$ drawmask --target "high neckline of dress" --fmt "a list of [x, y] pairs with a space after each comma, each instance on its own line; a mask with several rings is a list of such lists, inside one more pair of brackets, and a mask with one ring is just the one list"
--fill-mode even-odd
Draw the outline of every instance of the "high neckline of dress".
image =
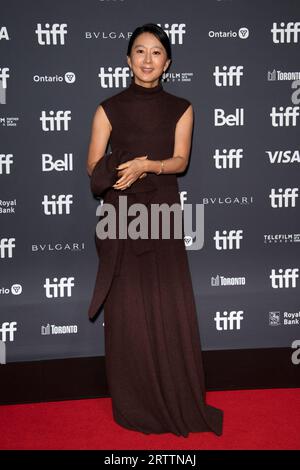
[[146, 97], [153, 97], [158, 95], [163, 91], [163, 87], [160, 81], [156, 86], [148, 88], [141, 85], [139, 85], [132, 79], [128, 89], [132, 92], [137, 96]]

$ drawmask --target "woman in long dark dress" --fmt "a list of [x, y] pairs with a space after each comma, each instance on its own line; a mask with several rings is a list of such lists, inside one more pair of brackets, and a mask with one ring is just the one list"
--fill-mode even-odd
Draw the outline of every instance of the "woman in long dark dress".
[[[196, 309], [186, 250], [182, 239], [157, 239], [151, 241], [150, 249], [136, 251], [134, 242], [129, 239], [120, 239], [116, 264], [109, 290], [104, 302], [105, 356], [107, 378], [112, 401], [112, 408], [115, 421], [125, 428], [146, 433], [171, 433], [187, 437], [190, 432], [213, 432], [217, 435], [222, 435], [223, 411], [207, 404], [205, 396], [206, 392]], [[176, 174], [184, 171], [188, 163], [191, 144], [193, 121], [193, 110], [190, 101], [165, 91], [159, 79], [171, 63], [171, 49], [169, 40], [164, 30], [154, 24], [150, 23], [134, 30], [128, 45], [127, 60], [132, 73], [131, 83], [126, 89], [102, 101], [97, 109], [94, 117], [87, 165], [88, 173], [92, 175], [96, 165], [104, 154], [109, 140], [113, 151], [120, 148], [135, 156], [117, 166], [116, 183], [110, 189], [111, 193], [122, 195], [144, 181], [153, 185], [151, 204], [180, 204], [179, 191]], [[102, 277], [98, 275], [89, 312], [90, 317], [94, 316], [100, 306], [97, 302], [97, 290]]]

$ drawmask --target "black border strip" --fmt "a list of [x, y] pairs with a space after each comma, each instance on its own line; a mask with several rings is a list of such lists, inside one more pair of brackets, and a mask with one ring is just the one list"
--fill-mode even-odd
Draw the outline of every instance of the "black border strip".
[[[105, 365], [105, 355], [96, 357], [86, 357], [25, 362], [9, 363], [0, 366], [0, 405], [93, 398], [110, 397], [106, 378]], [[246, 389], [279, 388], [300, 388], [300, 365], [294, 365], [291, 360], [292, 348], [268, 348], [266, 349], [255, 349], [202, 351], [207, 391]]]

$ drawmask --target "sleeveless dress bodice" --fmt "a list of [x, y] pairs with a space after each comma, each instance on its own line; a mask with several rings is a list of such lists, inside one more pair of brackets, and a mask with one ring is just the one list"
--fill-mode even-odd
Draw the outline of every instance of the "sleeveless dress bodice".
[[[174, 95], [165, 91], [160, 81], [155, 87], [149, 88], [136, 84], [133, 79], [129, 86], [124, 90], [102, 101], [101, 104], [111, 124], [112, 128], [110, 139], [110, 145], [112, 150], [119, 148], [126, 150], [136, 156], [142, 156], [147, 155], [150, 160], [157, 160], [170, 158], [173, 156], [176, 124], [182, 115], [191, 104], [189, 100]], [[157, 175], [154, 173], [148, 173], [147, 178], [151, 179], [157, 185], [176, 184], [177, 180], [176, 174]]]

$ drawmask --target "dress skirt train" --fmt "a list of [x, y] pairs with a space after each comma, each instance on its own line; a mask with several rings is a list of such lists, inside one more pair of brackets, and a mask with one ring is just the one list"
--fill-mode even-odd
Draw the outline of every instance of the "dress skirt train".
[[[190, 432], [201, 432], [210, 431], [218, 435], [222, 435], [223, 411], [205, 403], [205, 387], [200, 338], [193, 291], [187, 256], [183, 240], [179, 239], [170, 244], [167, 240], [154, 240], [154, 243], [164, 243], [163, 255], [158, 261], [156, 251], [148, 251], [139, 256], [132, 252], [129, 240], [122, 240], [119, 245], [117, 267], [108, 296], [104, 304], [105, 356], [107, 377], [112, 403], [113, 416], [117, 423], [126, 428], [147, 434], [154, 433], [172, 433], [186, 438]], [[176, 256], [176, 264], [169, 268], [169, 260]]]

